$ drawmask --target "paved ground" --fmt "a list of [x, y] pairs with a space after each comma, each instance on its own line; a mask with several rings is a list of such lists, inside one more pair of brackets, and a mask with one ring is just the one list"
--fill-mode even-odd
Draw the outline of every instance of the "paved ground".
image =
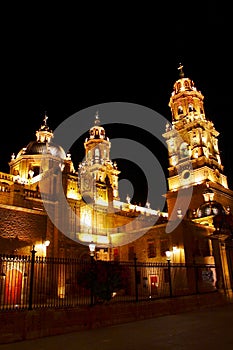
[[43, 338], [40, 339], [0, 345], [0, 350], [49, 350], [53, 349], [60, 350], [141, 350], [149, 349], [164, 350], [172, 349], [173, 350], [210, 350], [233, 350], [233, 304], [225, 306], [220, 306], [209, 309], [174, 315], [163, 316], [152, 319], [128, 323], [99, 329]]

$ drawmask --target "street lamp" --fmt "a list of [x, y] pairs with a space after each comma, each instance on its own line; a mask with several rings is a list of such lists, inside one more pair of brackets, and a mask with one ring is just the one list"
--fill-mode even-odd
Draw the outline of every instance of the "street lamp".
[[48, 247], [50, 244], [50, 240], [45, 240], [43, 244], [44, 244], [45, 247]]
[[171, 258], [172, 252], [168, 250], [165, 253], [167, 258], [168, 268], [168, 273], [169, 287], [170, 297], [172, 297], [172, 289], [171, 274]]
[[31, 310], [32, 310], [33, 293], [34, 279], [34, 272], [35, 258], [35, 254], [38, 252], [35, 249], [35, 245], [33, 245], [31, 252], [31, 266], [30, 279], [29, 290], [29, 294], [28, 309]]
[[93, 281], [94, 277], [94, 271], [93, 267], [95, 252], [95, 245], [93, 241], [89, 244], [89, 248], [91, 260], [91, 306], [95, 305], [94, 304], [94, 279]]
[[167, 262], [168, 260], [170, 263], [172, 252], [169, 250], [168, 249], [165, 253], [167, 258]]
[[91, 258], [93, 258], [95, 254], [95, 245], [93, 241], [89, 244], [89, 249]]

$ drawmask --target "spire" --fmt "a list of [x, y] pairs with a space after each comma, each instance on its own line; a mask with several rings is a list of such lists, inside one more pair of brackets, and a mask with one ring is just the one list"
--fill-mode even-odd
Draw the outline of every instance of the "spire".
[[181, 78], [184, 78], [183, 66], [180, 62], [179, 64], [179, 68], [178, 66], [179, 73], [179, 77]]
[[95, 116], [95, 120], [94, 124], [96, 125], [100, 125], [99, 113], [97, 109]]
[[37, 141], [44, 142], [50, 142], [51, 138], [53, 137], [53, 133], [51, 129], [50, 131], [48, 124], [47, 126], [47, 120], [48, 118], [47, 113], [45, 110], [43, 121], [40, 128], [36, 133]]
[[109, 141], [107, 137], [106, 139], [105, 132], [105, 131], [101, 124], [99, 117], [99, 113], [97, 109], [95, 116], [94, 125], [90, 128], [89, 132], [90, 136], [85, 142], [89, 140], [98, 139], [98, 140], [100, 139]]
[[44, 126], [48, 125], [47, 124], [48, 115], [47, 117], [47, 111], [45, 111], [45, 115], [43, 120], [44, 122]]
[[47, 111], [45, 111], [43, 122], [43, 124], [41, 126], [40, 130], [48, 130], [49, 129], [47, 123], [48, 116], [47, 115]]

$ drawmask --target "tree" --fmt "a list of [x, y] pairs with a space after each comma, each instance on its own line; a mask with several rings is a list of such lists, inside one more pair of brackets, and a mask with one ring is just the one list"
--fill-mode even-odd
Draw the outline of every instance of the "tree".
[[79, 285], [87, 289], [93, 288], [93, 292], [95, 297], [96, 302], [100, 303], [110, 301], [113, 295], [113, 293], [125, 288], [127, 283], [126, 273], [124, 267], [119, 264], [119, 262], [101, 261], [94, 261], [93, 264], [90, 264], [88, 270], [79, 272], [77, 277]]

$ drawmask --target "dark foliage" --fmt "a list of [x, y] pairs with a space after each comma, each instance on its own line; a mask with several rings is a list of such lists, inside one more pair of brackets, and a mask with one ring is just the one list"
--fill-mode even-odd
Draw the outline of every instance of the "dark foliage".
[[87, 289], [93, 288], [93, 292], [95, 297], [96, 302], [103, 302], [110, 301], [114, 292], [116, 292], [122, 289], [126, 289], [127, 285], [128, 277], [128, 272], [125, 267], [120, 265], [118, 262], [96, 261], [94, 260], [92, 264], [88, 265], [88, 268], [84, 271], [79, 272], [77, 278], [79, 285]]

